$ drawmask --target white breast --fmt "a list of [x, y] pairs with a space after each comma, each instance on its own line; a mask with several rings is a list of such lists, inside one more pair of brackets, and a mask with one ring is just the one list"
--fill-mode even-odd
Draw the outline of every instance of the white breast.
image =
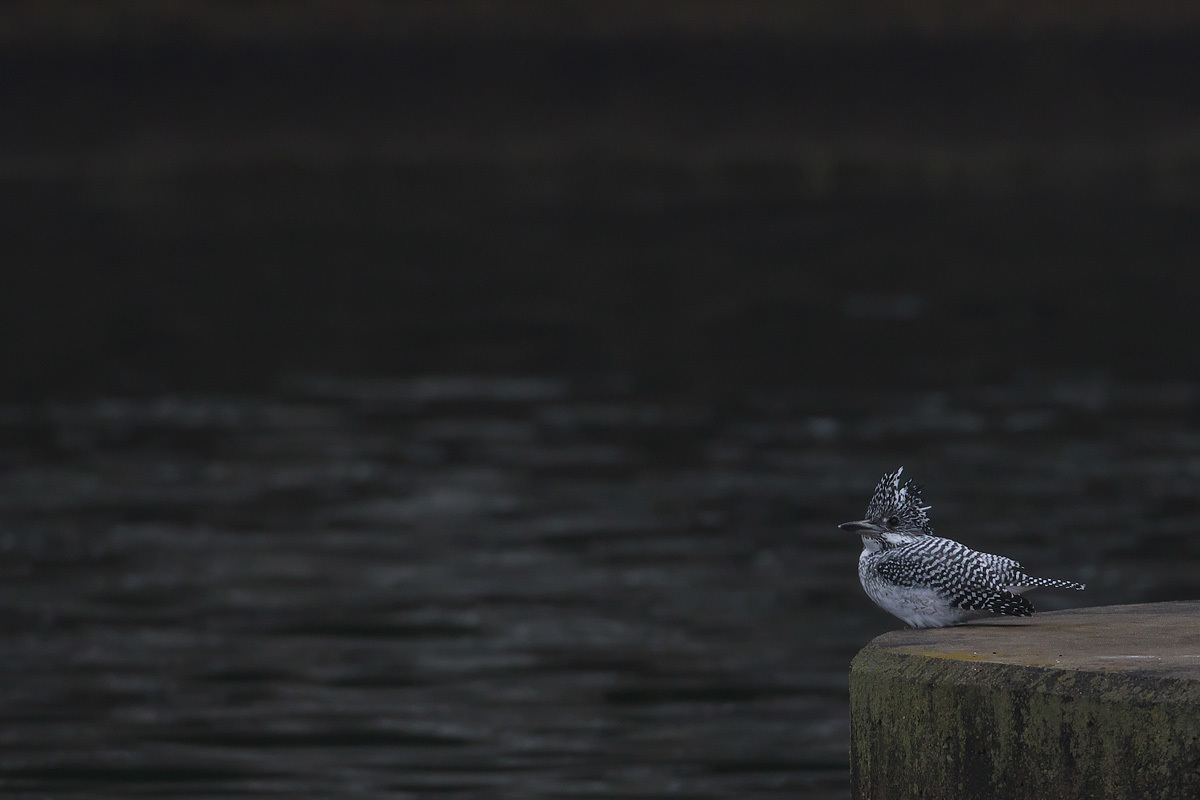
[[899, 587], [880, 579], [875, 569], [878, 558], [878, 553], [865, 549], [860, 556], [859, 572], [862, 585], [869, 597], [881, 608], [915, 628], [943, 627], [987, 616], [986, 612], [966, 610], [952, 605], [933, 589], [924, 587]]

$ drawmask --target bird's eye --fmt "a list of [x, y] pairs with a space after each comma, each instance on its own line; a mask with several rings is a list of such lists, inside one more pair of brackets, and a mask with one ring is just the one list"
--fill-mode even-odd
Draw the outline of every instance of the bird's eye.
[[897, 516], [891, 516], [887, 521], [887, 525], [890, 527], [895, 527], [899, 524], [899, 520]]

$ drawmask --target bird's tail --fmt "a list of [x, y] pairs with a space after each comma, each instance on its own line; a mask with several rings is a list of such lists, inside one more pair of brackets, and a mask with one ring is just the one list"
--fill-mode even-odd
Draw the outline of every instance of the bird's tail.
[[1020, 590], [1038, 587], [1084, 590], [1085, 584], [1064, 580], [1045, 578], [1039, 578], [1021, 574], [1013, 585]]

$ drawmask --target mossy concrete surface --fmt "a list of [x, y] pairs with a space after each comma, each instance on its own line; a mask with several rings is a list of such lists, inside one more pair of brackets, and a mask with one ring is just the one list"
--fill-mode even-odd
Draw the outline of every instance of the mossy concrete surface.
[[1200, 601], [1090, 608], [984, 621], [946, 629], [894, 631], [876, 638], [856, 656], [851, 665], [852, 786], [854, 798], [1006, 799], [1131, 798], [1200, 798]]

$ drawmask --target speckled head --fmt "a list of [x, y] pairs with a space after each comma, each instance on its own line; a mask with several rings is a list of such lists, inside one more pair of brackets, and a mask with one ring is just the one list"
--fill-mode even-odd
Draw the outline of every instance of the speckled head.
[[903, 472], [903, 466], [893, 473], [885, 474], [881, 479], [868, 506], [866, 520], [841, 524], [842, 529], [868, 535], [882, 536], [889, 533], [917, 536], [932, 534], [932, 527], [927, 512], [932, 506], [922, 505], [921, 487], [910, 480], [902, 484], [900, 479]]

